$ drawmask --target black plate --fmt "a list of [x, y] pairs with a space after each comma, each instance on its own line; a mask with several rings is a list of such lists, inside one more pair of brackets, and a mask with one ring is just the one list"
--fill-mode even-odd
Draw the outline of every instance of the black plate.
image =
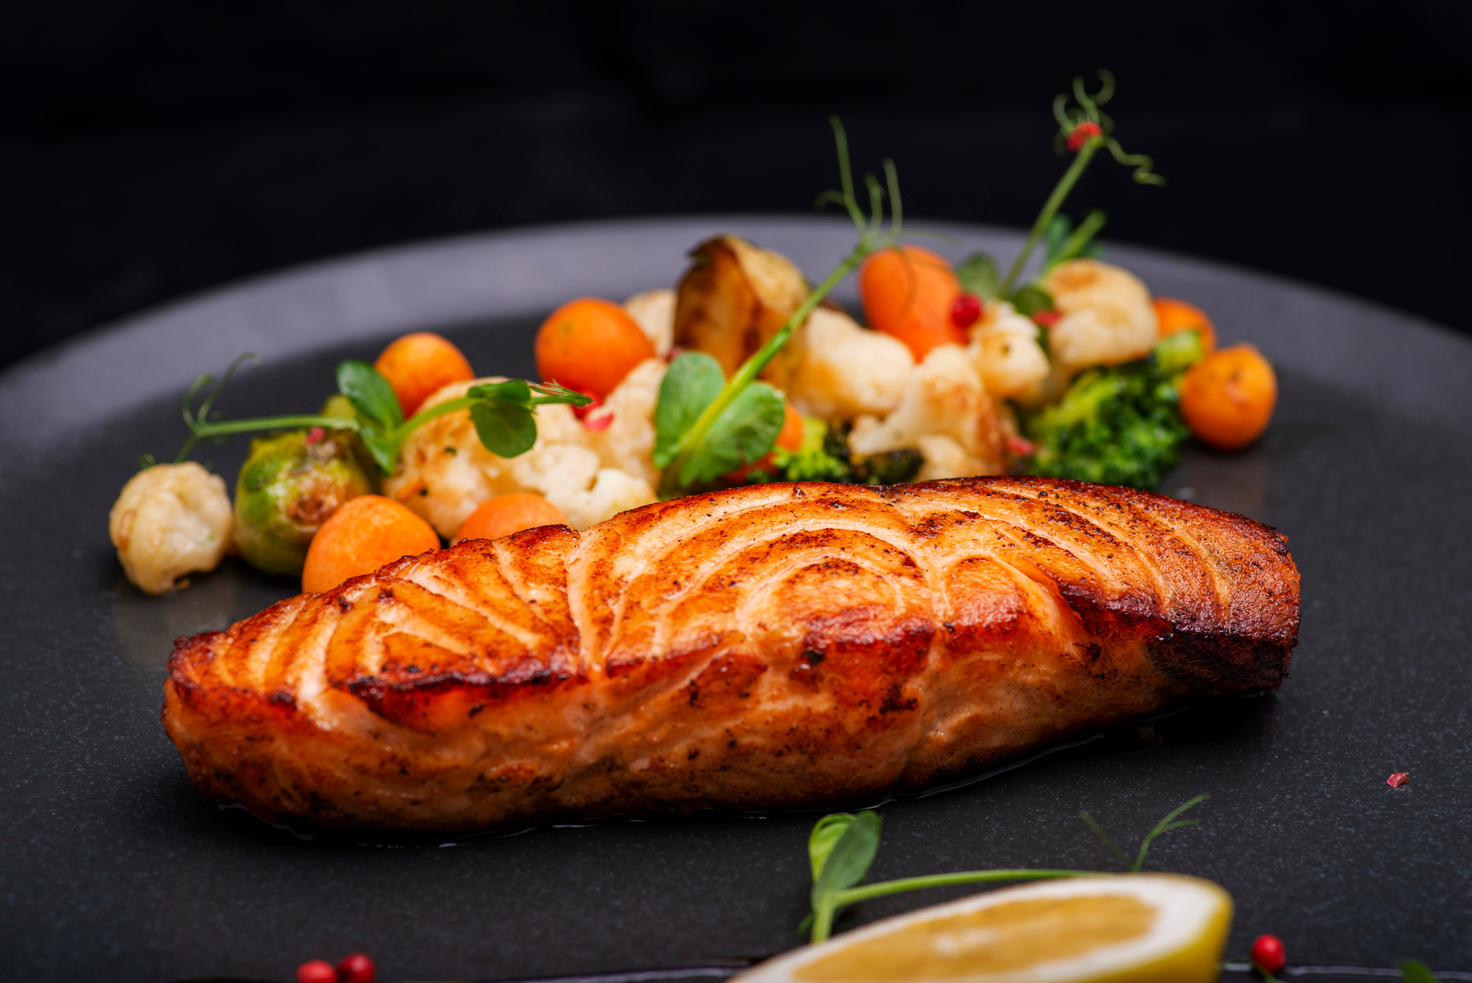
[[[221, 627], [294, 590], [232, 562], [179, 595], [147, 600], [125, 582], [106, 539], [106, 512], [142, 451], [170, 457], [184, 435], [176, 405], [188, 381], [251, 349], [266, 361], [225, 399], [230, 414], [312, 409], [331, 385], [331, 365], [344, 354], [372, 358], [387, 338], [413, 328], [444, 330], [484, 373], [530, 374], [530, 332], [549, 308], [578, 294], [615, 297], [676, 280], [688, 246], [723, 228], [781, 250], [819, 276], [850, 246], [851, 230], [824, 220], [730, 218], [599, 224], [469, 238], [377, 253], [276, 276], [176, 305], [52, 351], [0, 376], [0, 538], [5, 796], [0, 804], [0, 975], [10, 979], [288, 978], [301, 960], [368, 950], [386, 979], [496, 978], [708, 965], [770, 954], [794, 946], [808, 887], [804, 841], [813, 816], [612, 823], [484, 838], [455, 846], [396, 848], [306, 842], [200, 798], [158, 722], [164, 664], [174, 635]], [[1253, 341], [1280, 367], [1281, 407], [1266, 440], [1240, 456], [1193, 452], [1164, 490], [1194, 489], [1196, 500], [1245, 512], [1284, 529], [1303, 575], [1303, 633], [1290, 678], [1276, 696], [1195, 706], [1148, 727], [1127, 729], [954, 792], [887, 805], [876, 878], [992, 866], [1104, 867], [1110, 861], [1077, 818], [1087, 808], [1120, 840], [1134, 841], [1168, 808], [1202, 791], [1201, 826], [1171, 834], [1155, 846], [1150, 866], [1209, 877], [1229, 888], [1239, 906], [1229, 953], [1242, 955], [1260, 931], [1283, 936], [1293, 961], [1384, 966], [1411, 956], [1443, 968], [1472, 968], [1472, 671], [1468, 665], [1472, 620], [1472, 343], [1388, 310], [1249, 273], [1119, 246], [1109, 257], [1139, 273], [1155, 292], [1190, 299], [1214, 314], [1224, 339]], [[970, 247], [1012, 255], [1018, 236], [975, 228], [949, 228]], [[870, 919], [951, 895], [939, 891], [862, 905], [853, 920]], [[201, 453], [232, 477], [245, 441]], [[1411, 772], [1408, 786], [1386, 787], [1393, 771]]]

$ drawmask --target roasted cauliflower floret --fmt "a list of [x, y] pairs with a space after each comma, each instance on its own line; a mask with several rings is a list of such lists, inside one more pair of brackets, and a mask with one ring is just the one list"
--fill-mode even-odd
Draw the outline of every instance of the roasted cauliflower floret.
[[1139, 279], [1124, 269], [1092, 259], [1077, 259], [1060, 264], [1043, 279], [1042, 286], [1052, 297], [1061, 317], [1050, 331], [1049, 342], [1053, 359], [1063, 370], [1072, 371], [1099, 364], [1117, 364], [1145, 356], [1157, 339], [1157, 321], [1147, 289]]
[[882, 415], [898, 406], [914, 368], [914, 360], [907, 346], [892, 336], [863, 328], [842, 312], [820, 307], [810, 315], [802, 331], [803, 341], [800, 359], [789, 383], [788, 395], [801, 412], [831, 420], [846, 419], [863, 414]]
[[1031, 319], [1020, 314], [1006, 300], [987, 303], [983, 317], [972, 329], [968, 349], [989, 394], [998, 399], [1014, 397], [1042, 382], [1049, 374], [1050, 364], [1037, 339], [1038, 327]]
[[623, 307], [649, 338], [660, 358], [667, 357], [673, 345], [676, 295], [672, 289], [654, 289], [637, 294], [624, 301]]
[[[1001, 473], [1005, 468], [1001, 431], [996, 410], [969, 355], [960, 346], [951, 344], [935, 347], [914, 371], [897, 408], [882, 420], [872, 416], [862, 416], [855, 420], [849, 443], [853, 453], [868, 455], [904, 448], [920, 448], [928, 460], [921, 476], [959, 477], [980, 474]], [[955, 457], [946, 446], [930, 441], [937, 455], [945, 459], [946, 472], [931, 464], [930, 453], [925, 451], [927, 437], [945, 437], [964, 452], [964, 459]]]
[[194, 462], [155, 465], [136, 474], [126, 483], [109, 516], [109, 535], [129, 580], [146, 593], [160, 595], [176, 588], [180, 577], [192, 572], [207, 572], [219, 565], [230, 545], [234, 516], [224, 480]]
[[[426, 519], [443, 536], [450, 538], [473, 509], [493, 496], [514, 492], [538, 492], [565, 514], [572, 526], [580, 530], [627, 509], [655, 501], [654, 489], [645, 478], [603, 466], [599, 453], [590, 446], [589, 432], [565, 404], [539, 406], [536, 411], [538, 439], [530, 451], [509, 460], [493, 454], [481, 444], [467, 411], [454, 412], [429, 422], [411, 434], [401, 453], [399, 471], [384, 483], [384, 491]], [[425, 408], [463, 395], [472, 386], [500, 378], [456, 383], [446, 386], [424, 401]]]
[[610, 394], [603, 407], [591, 412], [588, 420], [595, 421], [606, 415], [611, 415], [611, 421], [603, 430], [586, 430], [587, 439], [604, 467], [616, 468], [630, 475], [642, 478], [652, 486], [657, 485], [659, 474], [651, 459], [655, 436], [653, 417], [661, 383], [668, 365], [661, 359], [649, 359], [636, 366]]

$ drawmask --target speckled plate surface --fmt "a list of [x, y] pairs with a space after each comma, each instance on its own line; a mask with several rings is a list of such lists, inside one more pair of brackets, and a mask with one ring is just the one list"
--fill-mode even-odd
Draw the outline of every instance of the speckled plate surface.
[[[241, 379], [222, 404], [232, 416], [312, 409], [332, 386], [332, 365], [343, 356], [372, 358], [390, 337], [411, 329], [441, 330], [462, 346], [480, 372], [530, 375], [532, 330], [550, 308], [578, 294], [614, 297], [675, 282], [689, 247], [714, 231], [731, 230], [788, 254], [813, 276], [827, 270], [852, 242], [843, 223], [818, 219], [728, 217], [593, 224], [490, 235], [396, 249], [288, 272], [179, 303], [50, 351], [0, 375], [0, 667], [4, 797], [0, 811], [0, 978], [38, 980], [289, 979], [299, 961], [362, 949], [377, 958], [381, 979], [491, 979], [731, 964], [791, 948], [806, 908], [808, 815], [603, 824], [416, 847], [310, 842], [203, 801], [158, 722], [164, 665], [174, 636], [223, 627], [294, 590], [232, 561], [178, 595], [148, 600], [126, 583], [107, 542], [106, 512], [143, 451], [170, 458], [184, 435], [177, 402], [191, 379], [250, 349], [266, 367]], [[1265, 441], [1238, 456], [1192, 451], [1162, 490], [1251, 515], [1284, 530], [1303, 575], [1303, 633], [1288, 682], [1273, 696], [1205, 704], [1056, 753], [957, 791], [888, 804], [875, 879], [998, 865], [1103, 868], [1111, 862], [1077, 817], [1086, 808], [1119, 840], [1134, 842], [1168, 809], [1200, 791], [1212, 794], [1196, 826], [1158, 841], [1150, 866], [1209, 877], [1228, 887], [1238, 904], [1230, 955], [1267, 930], [1284, 937], [1294, 962], [1387, 966], [1411, 956], [1443, 969], [1472, 969], [1472, 342], [1403, 315], [1266, 276], [1119, 246], [1108, 257], [1136, 271], [1156, 293], [1187, 298], [1213, 313], [1223, 340], [1255, 342], [1280, 368], [1280, 409]], [[1021, 237], [978, 227], [943, 227], [963, 240], [950, 253], [982, 248], [1010, 256]], [[862, 905], [846, 925], [955, 895], [933, 892]], [[233, 479], [245, 440], [198, 454]], [[1398, 790], [1384, 784], [1395, 770], [1413, 777]]]

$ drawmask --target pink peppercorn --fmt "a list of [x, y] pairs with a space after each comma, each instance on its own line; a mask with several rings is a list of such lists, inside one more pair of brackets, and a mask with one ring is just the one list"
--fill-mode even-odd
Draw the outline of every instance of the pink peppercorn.
[[1091, 139], [1102, 136], [1103, 132], [1099, 124], [1089, 121], [1084, 121], [1075, 126], [1067, 138], [1067, 146], [1070, 151], [1077, 152]]
[[336, 983], [375, 983], [376, 972], [374, 962], [364, 953], [353, 953], [341, 960], [336, 969]]
[[1266, 934], [1257, 937], [1251, 949], [1251, 962], [1265, 973], [1272, 975], [1282, 971], [1286, 965], [1286, 953], [1284, 945], [1278, 937]]
[[313, 960], [304, 963], [299, 966], [296, 973], [297, 983], [337, 983], [338, 978], [337, 969], [331, 964], [324, 960]]
[[963, 293], [952, 304], [950, 310], [950, 318], [955, 325], [963, 329], [968, 328], [981, 318], [982, 306], [980, 299], [975, 294]]

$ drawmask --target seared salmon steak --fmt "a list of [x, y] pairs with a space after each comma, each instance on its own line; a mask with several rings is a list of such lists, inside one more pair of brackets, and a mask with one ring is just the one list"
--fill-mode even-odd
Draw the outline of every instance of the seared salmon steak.
[[1299, 577], [1281, 534], [1252, 520], [1136, 490], [1038, 478], [992, 477], [883, 487], [773, 483], [674, 500], [625, 512], [582, 533], [553, 525], [410, 557], [323, 593], [292, 597], [223, 631], [179, 639], [170, 662], [162, 720], [199, 789], [268, 819], [410, 831], [465, 832], [510, 822], [732, 809], [765, 810], [834, 805], [963, 776], [1043, 744], [1153, 711], [1181, 698], [1276, 688], [1286, 673], [1299, 625]]

